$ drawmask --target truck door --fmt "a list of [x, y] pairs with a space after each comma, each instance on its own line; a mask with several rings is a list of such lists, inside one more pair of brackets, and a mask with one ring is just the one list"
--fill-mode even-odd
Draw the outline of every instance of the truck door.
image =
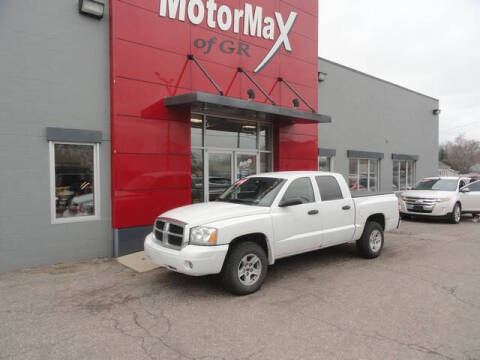
[[334, 176], [329, 175], [315, 176], [315, 178], [321, 197], [320, 211], [323, 224], [323, 240], [326, 246], [329, 246], [347, 242], [353, 239], [355, 228], [354, 224], [355, 220], [355, 208], [352, 198], [344, 198], [341, 189], [337, 180]]
[[315, 249], [320, 247], [322, 242], [322, 224], [319, 211], [319, 199], [315, 198], [311, 176], [296, 179], [290, 183], [279, 204], [285, 201], [300, 199], [302, 203], [295, 205], [282, 207], [276, 206], [272, 208], [272, 219], [275, 237], [275, 247], [276, 257], [282, 257]]
[[464, 190], [467, 189], [468, 192], [460, 191], [460, 199], [462, 206], [462, 211], [480, 213], [480, 181], [472, 183], [465, 187]]

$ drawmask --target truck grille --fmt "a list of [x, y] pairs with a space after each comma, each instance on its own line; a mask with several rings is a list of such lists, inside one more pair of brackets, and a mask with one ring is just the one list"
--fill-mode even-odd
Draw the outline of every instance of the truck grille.
[[435, 199], [411, 197], [407, 197], [406, 202], [405, 200], [407, 209], [409, 212], [424, 213], [432, 213], [436, 203]]
[[176, 248], [181, 248], [182, 244], [183, 244], [184, 228], [185, 225], [168, 219], [156, 219], [154, 226], [154, 233], [156, 240], [165, 246]]

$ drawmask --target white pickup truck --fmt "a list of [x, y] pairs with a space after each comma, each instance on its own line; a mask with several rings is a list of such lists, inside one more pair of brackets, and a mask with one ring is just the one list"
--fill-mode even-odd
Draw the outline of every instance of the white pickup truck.
[[384, 243], [384, 232], [396, 229], [399, 223], [398, 198], [393, 194], [367, 195], [353, 198], [344, 179], [340, 174], [323, 172], [279, 172], [252, 176], [238, 181], [227, 190], [214, 202], [190, 205], [174, 209], [161, 215], [156, 219], [152, 233], [145, 238], [144, 249], [154, 263], [180, 273], [197, 276], [220, 273], [222, 281], [226, 288], [235, 294], [242, 295], [257, 291], [264, 281], [268, 266], [280, 258], [354, 241], [361, 256], [373, 259], [380, 254]]
[[430, 177], [423, 179], [415, 185], [414, 189], [402, 192], [401, 203], [401, 216], [403, 219], [415, 217], [430, 217], [447, 218], [450, 223], [457, 224], [460, 222], [462, 213], [469, 213], [475, 215], [480, 213], [480, 181], [470, 183], [471, 179], [468, 177]]

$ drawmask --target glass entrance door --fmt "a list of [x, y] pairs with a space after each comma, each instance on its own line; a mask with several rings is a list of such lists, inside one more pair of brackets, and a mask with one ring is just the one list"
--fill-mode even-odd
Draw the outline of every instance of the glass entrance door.
[[194, 113], [191, 118], [191, 195], [192, 203], [215, 200], [234, 182], [242, 178], [262, 172], [272, 171], [273, 165], [273, 125], [261, 121], [213, 116], [204, 114]]
[[235, 165], [235, 180], [237, 181], [248, 176], [258, 174], [257, 163], [258, 163], [257, 158], [257, 154], [253, 153], [240, 153], [236, 152], [235, 155], [236, 164]]
[[206, 179], [208, 179], [206, 192], [208, 195], [208, 201], [214, 201], [232, 184], [233, 176], [233, 168], [232, 164], [233, 156], [233, 152], [218, 152], [208, 151], [208, 166]]

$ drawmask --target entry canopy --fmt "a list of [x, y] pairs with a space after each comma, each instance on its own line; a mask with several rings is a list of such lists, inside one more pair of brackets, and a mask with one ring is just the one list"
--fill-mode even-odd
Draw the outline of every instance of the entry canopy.
[[204, 110], [214, 111], [219, 114], [240, 116], [248, 118], [271, 120], [297, 121], [302, 120], [310, 122], [323, 123], [331, 123], [331, 116], [298, 110], [285, 107], [271, 105], [224, 96], [201, 92], [193, 92], [185, 94], [164, 98], [164, 105], [168, 107], [183, 106], [190, 106], [195, 110]]

